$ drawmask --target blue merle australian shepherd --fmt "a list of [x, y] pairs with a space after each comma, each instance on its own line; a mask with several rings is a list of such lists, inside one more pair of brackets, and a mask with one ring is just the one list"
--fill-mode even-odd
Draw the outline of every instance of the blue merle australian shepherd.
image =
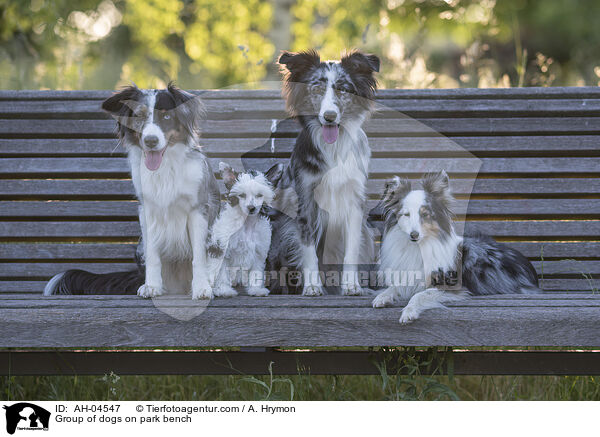
[[103, 102], [102, 108], [116, 120], [119, 141], [126, 149], [136, 196], [140, 202], [139, 217], [142, 233], [142, 241], [138, 248], [139, 270], [98, 275], [80, 270], [72, 270], [56, 275], [46, 286], [44, 294], [137, 294], [143, 297], [156, 297], [168, 291], [174, 293], [189, 293], [193, 299], [205, 299], [213, 297], [206, 268], [206, 242], [209, 228], [219, 211], [220, 200], [217, 182], [199, 143], [199, 127], [203, 114], [201, 103], [197, 97], [170, 84], [166, 89], [139, 89], [134, 86], [125, 88]]
[[[370, 233], [365, 220], [365, 189], [371, 152], [362, 125], [371, 114], [376, 84], [374, 73], [379, 71], [380, 60], [375, 56], [354, 51], [347, 54], [338, 61], [321, 61], [319, 53], [313, 50], [297, 53], [283, 52], [279, 59], [284, 77], [283, 93], [288, 112], [300, 122], [301, 130], [294, 146], [290, 161], [276, 187], [276, 208], [286, 213], [272, 214], [273, 236], [268, 261], [269, 270], [274, 271], [285, 268], [302, 272], [302, 295], [317, 296], [324, 294], [326, 285], [332, 285], [332, 290], [345, 295], [363, 295], [367, 290], [362, 288], [357, 265], [371, 263], [374, 250]], [[343, 265], [339, 281], [324, 284], [319, 273], [326, 265], [337, 266]], [[283, 282], [275, 280], [270, 283], [274, 293]]]

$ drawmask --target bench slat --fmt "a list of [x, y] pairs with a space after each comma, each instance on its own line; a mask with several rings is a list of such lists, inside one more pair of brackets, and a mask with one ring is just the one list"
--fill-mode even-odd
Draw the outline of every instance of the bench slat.
[[[445, 137], [373, 137], [369, 139], [369, 145], [375, 157], [380, 153], [394, 153], [400, 155], [404, 153], [447, 153], [465, 150], [472, 153], [514, 156], [518, 152], [523, 152], [543, 154], [549, 152], [571, 156], [575, 153], [600, 153], [600, 135], [581, 135], [555, 136], [541, 135], [539, 136], [517, 136]], [[67, 154], [84, 156], [101, 154], [116, 156], [125, 156], [124, 148], [118, 148], [116, 139], [92, 139], [88, 138], [68, 139], [32, 139], [0, 139], [0, 155], [21, 155], [25, 154], [48, 155], [56, 155]], [[266, 140], [258, 139], [232, 138], [228, 139], [214, 138], [202, 138], [201, 142], [205, 151], [210, 154], [219, 155], [236, 154], [236, 156], [249, 152], [263, 145]], [[291, 153], [294, 138], [276, 138], [274, 142], [276, 154]]]
[[[368, 135], [379, 136], [421, 134], [475, 135], [480, 134], [553, 133], [600, 133], [600, 117], [526, 117], [524, 118], [490, 118], [420, 119], [398, 118], [392, 122], [388, 119], [373, 119], [365, 123], [365, 131]], [[113, 120], [50, 120], [40, 119], [22, 120], [18, 119], [10, 120], [0, 120], [0, 135], [42, 137], [46, 136], [79, 137], [113, 137], [115, 125]], [[201, 126], [204, 137], [255, 137], [268, 138], [270, 133], [271, 119], [240, 119], [238, 120], [206, 120]], [[298, 124], [291, 120], [278, 124], [277, 134], [294, 136], [299, 131]]]
[[[396, 99], [390, 98], [381, 100], [377, 103], [375, 117], [389, 117], [400, 112], [412, 117], [442, 117], [453, 118], [464, 116], [479, 118], [492, 115], [513, 116], [538, 116], [542, 114], [563, 116], [570, 115], [600, 115], [600, 99], [555, 99], [533, 100], [511, 99], [478, 99], [458, 100], [436, 99]], [[0, 117], [41, 118], [73, 118], [96, 119], [109, 117], [101, 109], [101, 103], [97, 100], [52, 100], [38, 101], [16, 100], [0, 104]], [[278, 118], [286, 118], [285, 102], [280, 97], [272, 99], [250, 99], [246, 100], [236, 99], [205, 99], [204, 104], [209, 119], [253, 117]]]
[[[0, 276], [5, 278], [16, 277], [50, 277], [55, 274], [70, 269], [81, 269], [88, 270], [94, 273], [106, 273], [136, 269], [135, 263], [131, 262], [127, 263], [123, 262], [88, 263], [74, 262], [61, 263], [53, 262], [29, 262], [25, 263], [13, 262], [11, 263], [0, 263]], [[559, 261], [543, 261], [543, 268], [544, 275], [563, 275], [579, 276], [585, 274], [600, 275], [600, 261], [578, 261], [563, 260]], [[537, 261], [533, 261], [534, 266], [540, 275], [542, 271], [542, 262]]]
[[530, 307], [489, 307], [484, 311], [476, 307], [454, 307], [449, 310], [437, 309], [425, 312], [419, 320], [403, 327], [398, 324], [399, 308], [373, 310], [369, 305], [353, 308], [227, 308], [210, 307], [199, 316], [188, 322], [177, 320], [157, 310], [151, 301], [146, 302], [146, 307], [137, 306], [128, 311], [83, 306], [76, 311], [69, 309], [2, 309], [0, 321], [0, 347], [39, 347], [92, 346], [96, 347], [135, 346], [267, 346], [366, 346], [399, 345], [432, 346], [443, 345], [478, 346], [517, 345], [524, 346], [598, 346], [600, 331], [597, 316], [600, 306], [596, 300], [587, 307]]
[[[469, 299], [448, 303], [448, 308], [463, 308], [478, 307], [483, 309], [488, 308], [510, 307], [514, 308], [535, 307], [589, 307], [599, 306], [598, 297], [590, 293], [563, 293], [557, 292], [532, 296], [516, 295], [490, 296], [474, 296]], [[210, 308], [297, 308], [301, 310], [307, 308], [346, 308], [367, 307], [371, 305], [372, 297], [354, 297], [346, 299], [331, 295], [310, 299], [298, 295], [279, 296], [271, 296], [265, 299], [259, 299], [245, 295], [241, 295], [233, 299], [212, 299], [209, 304]], [[100, 296], [49, 296], [34, 300], [29, 296], [8, 293], [0, 295], [0, 307], [13, 309], [36, 308], [52, 308], [56, 309], [67, 308], [80, 308], [84, 306], [91, 308], [148, 308], [148, 301], [133, 295], [125, 296], [119, 296], [110, 299]], [[182, 308], [189, 304], [190, 297], [185, 295], [159, 297], [156, 301], [173, 308]], [[408, 301], [402, 299], [397, 307], [403, 307]]]
[[[600, 280], [596, 279], [590, 284], [589, 280], [583, 278], [571, 279], [546, 277], [543, 282], [544, 289], [550, 294], [557, 292], [584, 292], [589, 293], [594, 292], [597, 294], [600, 287]], [[0, 295], [4, 294], [17, 293], [40, 295], [46, 284], [46, 280], [40, 281], [34, 281], [28, 280], [24, 281], [18, 280], [0, 280]]]
[[[65, 238], [106, 237], [116, 238], [121, 237], [135, 242], [140, 234], [140, 228], [136, 217], [132, 216], [130, 221], [42, 221], [15, 221], [0, 221], [0, 238], [21, 238], [30, 237], [39, 239], [61, 237]], [[469, 220], [466, 225], [467, 233], [483, 233], [506, 239], [515, 238], [540, 239], [587, 239], [591, 236], [600, 235], [600, 220], [515, 220], [497, 221], [489, 220], [477, 221]], [[457, 228], [461, 229], [465, 226], [464, 222], [457, 222]]]
[[[583, 215], [590, 217], [600, 215], [600, 199], [471, 199], [468, 205], [468, 214], [486, 216], [528, 216], [535, 217], [578, 216]], [[0, 201], [0, 217], [121, 217], [136, 218], [138, 213], [137, 201]], [[367, 211], [378, 206], [379, 200], [368, 200], [367, 205]], [[467, 201], [458, 199], [455, 211], [462, 211]]]
[[[528, 195], [541, 196], [551, 194], [568, 194], [575, 195], [600, 194], [600, 179], [594, 178], [566, 178], [562, 179], [554, 178], [512, 178], [508, 179], [477, 179], [471, 192], [471, 180], [451, 179], [450, 184], [454, 195], [487, 195], [498, 197], [505, 195]], [[48, 179], [30, 179], [26, 180], [18, 179], [5, 179], [0, 185], [0, 196], [24, 197], [24, 196], [56, 198], [61, 198], [77, 196], [99, 196], [120, 197], [127, 196], [133, 198], [135, 194], [131, 180], [91, 179], [56, 180]], [[385, 179], [370, 179], [367, 184], [367, 192], [370, 197], [377, 198], [383, 193]], [[220, 191], [224, 192], [223, 182], [219, 180]], [[414, 184], [418, 184], [418, 179], [410, 179]]]
[[[565, 158], [547, 157], [538, 158], [484, 158], [480, 161], [476, 158], [375, 158], [370, 161], [370, 173], [391, 175], [402, 174], [420, 174], [424, 172], [445, 169], [451, 175], [455, 173], [475, 174], [481, 161], [480, 175], [489, 174], [525, 173], [530, 174], [548, 173], [595, 174], [600, 167], [600, 157]], [[129, 166], [125, 158], [72, 158], [0, 158], [0, 175], [15, 177], [19, 175], [36, 174], [58, 175], [67, 174], [82, 174], [86, 176], [109, 174], [127, 177], [129, 173]], [[251, 168], [263, 171], [276, 163], [284, 161], [278, 158], [247, 158], [243, 161]], [[214, 172], [221, 160], [240, 168], [241, 160], [235, 158], [208, 158]]]
[[[30, 260], [77, 259], [109, 259], [113, 260], [120, 259], [128, 261], [132, 260], [136, 250], [136, 244], [128, 243], [28, 243], [0, 243], [0, 259], [11, 260]], [[520, 251], [527, 257], [538, 259], [543, 256], [547, 260], [553, 258], [600, 258], [600, 241], [562, 242], [545, 242], [513, 241], [506, 244]]]

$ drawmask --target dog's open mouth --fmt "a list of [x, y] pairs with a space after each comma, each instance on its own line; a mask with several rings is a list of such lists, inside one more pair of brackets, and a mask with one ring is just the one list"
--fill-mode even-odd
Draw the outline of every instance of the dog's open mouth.
[[144, 162], [146, 166], [149, 170], [153, 171], [157, 170], [160, 166], [162, 162], [163, 156], [166, 150], [166, 147], [159, 151], [144, 151]]
[[323, 138], [326, 143], [330, 144], [334, 143], [337, 139], [339, 135], [339, 125], [335, 124], [330, 124], [332, 125], [322, 125]]

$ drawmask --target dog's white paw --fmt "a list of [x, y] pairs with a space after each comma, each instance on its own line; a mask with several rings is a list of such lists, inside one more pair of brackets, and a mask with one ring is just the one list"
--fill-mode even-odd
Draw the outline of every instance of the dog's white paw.
[[192, 290], [192, 299], [195, 300], [207, 299], [211, 299], [214, 297], [213, 292], [210, 286], [206, 285], [207, 286], [195, 287]]
[[247, 293], [247, 294], [251, 296], [262, 297], [269, 295], [270, 291], [266, 288], [264, 287], [260, 287], [256, 286], [258, 287], [252, 287], [248, 288]]
[[161, 296], [164, 292], [163, 288], [161, 287], [144, 284], [144, 285], [140, 286], [137, 291], [137, 295], [146, 298], [151, 298]]
[[324, 295], [324, 291], [322, 286], [318, 285], [308, 285], [304, 287], [302, 295], [306, 296], [320, 296]]
[[214, 296], [219, 297], [233, 297], [238, 295], [238, 292], [233, 288], [229, 286], [220, 286], [216, 288], [213, 291]]
[[341, 294], [347, 296], [363, 296], [368, 294], [368, 291], [362, 288], [359, 284], [351, 283], [349, 284], [342, 284], [341, 287]]
[[418, 310], [412, 307], [408, 306], [406, 306], [403, 310], [401, 316], [399, 320], [400, 324], [408, 324], [414, 321], [418, 318], [419, 314]]
[[389, 292], [384, 291], [378, 295], [373, 299], [372, 304], [373, 308], [381, 308], [389, 306], [391, 306], [394, 304], [395, 300], [394, 294]]

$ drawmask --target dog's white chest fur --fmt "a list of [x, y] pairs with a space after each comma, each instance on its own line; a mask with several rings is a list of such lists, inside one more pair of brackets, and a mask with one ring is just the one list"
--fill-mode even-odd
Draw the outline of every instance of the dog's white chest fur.
[[160, 168], [155, 171], [148, 170], [143, 163], [142, 152], [137, 148], [130, 148], [129, 158], [131, 162], [132, 176], [137, 195], [143, 205], [144, 217], [148, 231], [148, 238], [153, 238], [163, 257], [174, 260], [191, 259], [192, 255], [190, 242], [187, 227], [187, 220], [190, 212], [196, 205], [199, 191], [204, 177], [205, 170], [202, 161], [187, 158], [187, 147], [183, 144], [175, 144], [167, 150]]
[[412, 242], [404, 231], [394, 227], [387, 232], [382, 243], [380, 258], [381, 271], [386, 277], [386, 286], [394, 285], [389, 280], [396, 282], [400, 280], [402, 296], [407, 298], [431, 285], [431, 273], [440, 269], [447, 271], [456, 269], [455, 262], [461, 238], [452, 233], [445, 242], [431, 237], [419, 243]]
[[321, 149], [327, 158], [330, 167], [316, 186], [314, 192], [315, 200], [321, 209], [328, 213], [328, 221], [330, 225], [338, 226], [343, 224], [348, 219], [348, 210], [362, 210], [365, 196], [364, 192], [367, 179], [368, 166], [370, 155], [368, 149], [358, 147], [358, 142], [362, 141], [363, 130], [359, 130], [358, 134], [353, 137], [346, 133], [341, 134], [335, 145], [322, 144]]

